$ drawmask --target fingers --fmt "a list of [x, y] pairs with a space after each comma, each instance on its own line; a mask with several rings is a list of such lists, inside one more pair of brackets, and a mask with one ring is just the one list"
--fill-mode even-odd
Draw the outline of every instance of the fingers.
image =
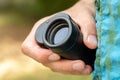
[[79, 60], [71, 61], [73, 60], [59, 60], [61, 61], [51, 62], [53, 63], [49, 63], [43, 64], [48, 67], [53, 71], [55, 72], [59, 72], [67, 74], [72, 74], [76, 75], [85, 74], [90, 74], [92, 72], [92, 68], [90, 66], [86, 65], [85, 64], [83, 61]]
[[42, 48], [36, 43], [34, 35], [35, 35], [35, 32], [38, 26], [47, 19], [50, 17], [47, 17], [37, 22], [34, 26], [32, 30], [28, 36], [23, 43], [21, 47], [22, 52], [26, 55], [36, 60], [41, 63], [52, 62], [52, 61], [56, 61], [60, 59], [60, 56], [54, 53], [50, 50], [48, 49], [44, 49]]
[[40, 48], [39, 46], [33, 43], [29, 42], [25, 43], [23, 43], [22, 46], [22, 50], [24, 54], [36, 60], [41, 63], [47, 63], [45, 62], [55, 61], [60, 59], [60, 56], [56, 55], [58, 54], [55, 54], [50, 50]]
[[90, 74], [92, 71], [91, 67], [87, 65], [84, 65], [86, 64], [82, 61], [78, 60], [73, 61], [71, 60], [60, 60], [60, 56], [59, 56], [51, 51], [52, 50], [48, 50], [40, 48], [39, 46], [33, 43], [25, 42], [24, 42], [22, 46], [24, 47], [21, 47], [25, 49], [22, 49], [25, 54], [30, 57], [38, 61], [39, 62], [40, 62], [45, 65], [45, 66], [50, 68], [51, 70], [55, 72], [59, 72], [67, 74], [75, 74], [73, 75], [77, 74], [75, 75], [86, 74]]

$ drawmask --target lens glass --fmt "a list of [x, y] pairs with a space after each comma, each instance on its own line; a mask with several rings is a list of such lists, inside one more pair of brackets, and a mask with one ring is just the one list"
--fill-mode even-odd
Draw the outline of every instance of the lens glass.
[[68, 31], [68, 27], [63, 27], [59, 29], [56, 33], [54, 37], [54, 42], [52, 43], [57, 44], [61, 42], [67, 37]]
[[48, 43], [52, 45], [60, 44], [64, 42], [64, 41], [68, 35], [69, 31], [69, 26], [66, 21], [62, 20], [58, 20], [56, 21], [51, 24], [46, 32], [46, 36], [45, 36]]

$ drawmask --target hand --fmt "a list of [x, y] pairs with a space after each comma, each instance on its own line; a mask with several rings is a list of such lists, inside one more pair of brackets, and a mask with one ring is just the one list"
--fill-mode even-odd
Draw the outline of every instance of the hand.
[[[47, 67], [49, 67], [52, 71], [64, 73], [71, 74], [78, 74], [76, 75], [83, 74], [89, 74], [93, 71], [92, 70], [91, 66], [90, 66], [86, 64], [81, 60], [63, 60], [59, 58], [61, 57], [50, 50], [41, 48], [36, 42], [35, 39], [35, 32], [38, 26], [45, 21], [51, 17], [51, 16], [47, 17], [46, 17], [38, 21], [34, 26], [32, 30], [25, 40], [22, 45], [22, 50], [24, 54], [32, 58], [41, 63]], [[97, 47], [96, 29], [94, 17], [95, 15], [95, 10], [94, 3], [90, 3], [90, 4], [85, 2], [85, 0], [81, 1], [83, 0], [80, 1], [72, 7], [64, 11], [61, 11], [68, 14], [69, 14], [74, 21], [80, 26], [81, 30], [82, 34], [83, 32], [83, 37], [85, 45], [89, 48], [94, 49]]]

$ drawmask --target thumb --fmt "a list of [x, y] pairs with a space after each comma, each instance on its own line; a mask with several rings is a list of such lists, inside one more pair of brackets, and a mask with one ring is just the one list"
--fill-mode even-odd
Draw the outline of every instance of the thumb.
[[91, 49], [93, 49], [97, 48], [97, 41], [98, 43], [97, 39], [96, 28], [96, 23], [94, 18], [93, 15], [87, 12], [82, 13], [84, 12], [80, 13], [78, 14], [80, 15], [76, 15], [70, 14], [73, 20], [78, 24], [83, 35], [83, 41], [86, 46]]
[[90, 15], [86, 15], [83, 19], [82, 17], [79, 24], [80, 25], [82, 34], [83, 34], [83, 39], [84, 43], [88, 48], [93, 49], [97, 48], [97, 40], [96, 29], [96, 25], [94, 17], [89, 14]]

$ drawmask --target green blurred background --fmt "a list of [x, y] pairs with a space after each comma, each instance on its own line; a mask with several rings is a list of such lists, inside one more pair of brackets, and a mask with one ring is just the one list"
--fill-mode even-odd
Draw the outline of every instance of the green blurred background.
[[90, 80], [91, 76], [79, 76], [69, 75], [65, 75], [58, 73], [53, 72], [47, 68], [43, 66], [39, 63], [24, 55], [22, 53], [20, 49], [20, 46], [23, 41], [30, 31], [35, 22], [41, 18], [52, 14], [68, 8], [78, 1], [79, 0], [0, 0], [0, 80]]

